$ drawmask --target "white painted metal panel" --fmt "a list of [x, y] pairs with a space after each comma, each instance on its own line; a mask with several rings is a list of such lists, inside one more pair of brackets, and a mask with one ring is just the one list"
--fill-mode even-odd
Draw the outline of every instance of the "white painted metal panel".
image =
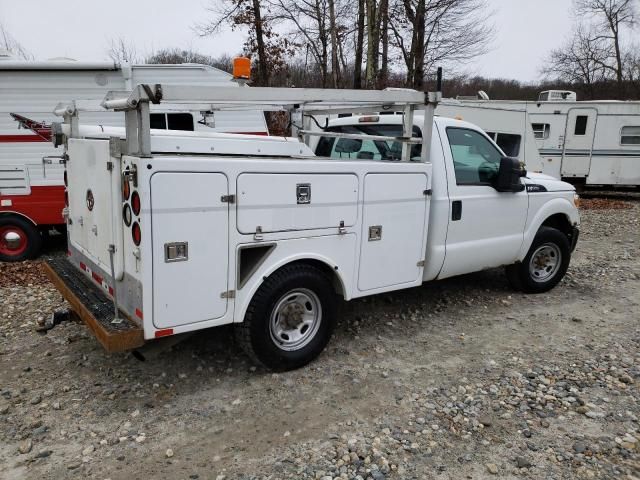
[[[598, 113], [597, 109], [593, 108], [573, 108], [568, 112], [565, 136], [565, 141], [561, 171], [562, 177], [585, 177], [589, 175], [590, 166]], [[586, 126], [584, 134], [577, 135], [577, 122], [579, 117], [586, 117]]]
[[[428, 198], [423, 192], [429, 187], [427, 174], [417, 173], [408, 174], [369, 174], [364, 177], [364, 202], [363, 229], [361, 237], [362, 244], [358, 280], [358, 290], [363, 291], [372, 290], [384, 287], [415, 284], [422, 282], [422, 267], [418, 265], [422, 259], [426, 237], [426, 222]], [[370, 229], [381, 228], [380, 240], [370, 239]]]
[[24, 195], [30, 193], [29, 173], [24, 165], [4, 165], [0, 164], [0, 195]]
[[[224, 316], [227, 310], [227, 299], [220, 296], [227, 291], [228, 277], [228, 204], [221, 202], [221, 197], [229, 192], [227, 177], [222, 173], [158, 172], [151, 177], [151, 225], [142, 228], [152, 228], [153, 268], [153, 322], [156, 328], [168, 328], [216, 319]], [[183, 261], [165, 262], [165, 243], [186, 242], [188, 259]]]
[[[357, 220], [358, 180], [356, 174], [325, 174], [291, 173], [284, 174], [248, 173], [239, 176], [237, 182], [237, 221], [239, 233], [255, 233], [259, 225], [264, 233], [271, 232], [331, 228], [338, 229], [342, 221], [346, 227], [353, 226]], [[310, 203], [298, 203], [298, 189], [306, 185], [310, 187]]]
[[[69, 157], [75, 160], [68, 162], [68, 175], [71, 182], [68, 189], [70, 217], [71, 221], [67, 228], [70, 243], [100, 266], [104, 274], [111, 275], [109, 246], [114, 244], [117, 253], [114, 257], [114, 265], [117, 279], [121, 277], [123, 270], [122, 245], [122, 226], [120, 213], [122, 197], [119, 164], [117, 160], [110, 157], [109, 142], [105, 140], [85, 140], [69, 139]], [[113, 170], [108, 170], [106, 164], [111, 161], [115, 162]]]

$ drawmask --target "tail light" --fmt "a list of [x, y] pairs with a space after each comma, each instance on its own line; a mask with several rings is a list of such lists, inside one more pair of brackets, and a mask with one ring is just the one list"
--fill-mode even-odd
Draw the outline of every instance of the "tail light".
[[133, 241], [136, 246], [139, 246], [141, 242], [141, 230], [139, 225], [138, 222], [134, 222], [132, 228], [132, 237]]
[[134, 191], [131, 197], [131, 205], [134, 215], [138, 216], [140, 213], [141, 208], [141, 204], [140, 197], [137, 191]]
[[129, 199], [131, 187], [130, 189], [130, 183], [128, 178], [125, 174], [122, 177], [122, 193], [123, 201], [127, 201]]
[[123, 208], [123, 220], [125, 224], [127, 227], [131, 226], [132, 220], [132, 214], [130, 206], [126, 203]]

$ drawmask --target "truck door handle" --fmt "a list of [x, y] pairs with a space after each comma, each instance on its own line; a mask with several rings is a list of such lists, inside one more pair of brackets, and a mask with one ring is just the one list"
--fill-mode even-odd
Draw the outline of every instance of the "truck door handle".
[[459, 200], [452, 202], [452, 221], [457, 221], [461, 219], [462, 213], [462, 202]]

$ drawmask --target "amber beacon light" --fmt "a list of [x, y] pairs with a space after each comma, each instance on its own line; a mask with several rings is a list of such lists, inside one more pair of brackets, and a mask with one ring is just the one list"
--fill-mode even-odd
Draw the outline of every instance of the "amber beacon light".
[[249, 58], [245, 57], [237, 57], [233, 59], [233, 75], [234, 79], [239, 79], [246, 80], [250, 79], [251, 69], [251, 62]]

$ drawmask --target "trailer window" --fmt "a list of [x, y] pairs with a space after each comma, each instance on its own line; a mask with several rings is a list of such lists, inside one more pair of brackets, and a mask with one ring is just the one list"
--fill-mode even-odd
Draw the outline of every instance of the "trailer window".
[[621, 145], [640, 145], [640, 126], [628, 126], [622, 128], [621, 135]]
[[193, 116], [189, 113], [150, 113], [150, 125], [152, 129], [162, 129], [188, 131], [194, 131]]
[[150, 116], [150, 128], [153, 129], [166, 129], [166, 114], [162, 113], [151, 113]]
[[520, 152], [521, 139], [521, 135], [510, 134], [498, 133], [495, 140], [496, 144], [500, 147], [507, 156], [512, 157], [518, 157]]
[[550, 135], [550, 124], [539, 123], [535, 123], [531, 125], [536, 139], [548, 139]]
[[[321, 137], [316, 148], [316, 155], [334, 158], [380, 160], [387, 160], [397, 161], [401, 159], [402, 149], [402, 142], [378, 140], [358, 140], [330, 137]], [[402, 125], [383, 125], [369, 124], [367, 125], [350, 125], [331, 127], [326, 130], [330, 132], [334, 132], [350, 134], [392, 136], [396, 137], [402, 135]], [[411, 152], [411, 158], [420, 158], [421, 144], [412, 145]], [[413, 126], [413, 136], [418, 138], [422, 135], [419, 127]]]
[[577, 136], [582, 136], [586, 135], [587, 126], [588, 122], [588, 116], [585, 116], [581, 115], [576, 117], [575, 129], [574, 134]]
[[447, 133], [453, 158], [456, 181], [457, 185], [483, 185], [490, 184], [498, 171], [502, 155], [486, 137], [473, 130], [457, 128], [448, 128]]

